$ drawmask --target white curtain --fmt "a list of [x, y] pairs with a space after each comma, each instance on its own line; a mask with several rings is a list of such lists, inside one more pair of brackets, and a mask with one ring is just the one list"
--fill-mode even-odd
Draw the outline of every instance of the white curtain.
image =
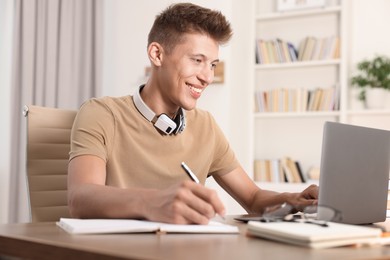
[[22, 115], [22, 108], [25, 104], [74, 109], [78, 108], [82, 102], [91, 97], [98, 96], [101, 92], [102, 45], [103, 11], [103, 0], [15, 0], [14, 41], [12, 86], [13, 90], [12, 110], [13, 115], [12, 130], [11, 166], [10, 199], [10, 222], [29, 222], [29, 215], [25, 168], [25, 119]]

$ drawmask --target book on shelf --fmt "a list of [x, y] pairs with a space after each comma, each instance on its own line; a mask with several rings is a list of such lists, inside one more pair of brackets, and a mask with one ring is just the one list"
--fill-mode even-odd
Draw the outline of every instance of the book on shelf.
[[255, 105], [255, 112], [294, 112], [317, 111], [333, 111], [338, 110], [338, 91], [337, 87], [329, 87], [327, 88], [318, 88], [314, 89], [300, 88], [279, 88], [256, 91], [254, 99]]
[[256, 63], [261, 64], [280, 63], [296, 61], [297, 59], [297, 51], [293, 44], [290, 42], [285, 41], [279, 38], [269, 40], [261, 39], [256, 39]]
[[297, 170], [301, 180], [302, 180], [303, 183], [306, 183], [307, 182], [307, 178], [304, 173], [303, 174], [302, 168], [299, 162], [297, 161], [293, 162], [295, 163], [295, 166]]
[[313, 95], [311, 99], [310, 98], [310, 103], [308, 109], [308, 111], [320, 111], [320, 107], [321, 107], [323, 102], [325, 102], [322, 100], [323, 90], [320, 88], [313, 90]]
[[290, 167], [290, 166], [287, 162], [286, 158], [282, 158], [280, 162], [281, 165], [284, 173], [286, 182], [291, 183], [293, 183], [298, 182], [295, 175], [294, 175], [293, 171]]
[[284, 182], [284, 173], [281, 168], [281, 163], [280, 165], [279, 160], [255, 160], [254, 165], [254, 179], [255, 181], [266, 182]]
[[292, 62], [293, 57], [291, 57], [290, 51], [288, 45], [289, 43], [278, 38], [277, 41], [279, 45], [283, 55], [283, 60], [286, 62]]
[[303, 174], [299, 172], [297, 165], [299, 165], [299, 163], [295, 161], [294, 161], [289, 157], [283, 157], [281, 160], [282, 169], [284, 170], [287, 181], [291, 183], [302, 183], [306, 182], [306, 178], [303, 178]]
[[300, 43], [298, 49], [290, 42], [277, 38], [268, 40], [262, 39], [257, 39], [256, 44], [256, 61], [258, 64], [281, 63], [287, 62], [319, 60], [338, 59], [340, 56], [340, 38], [337, 36], [332, 36], [319, 38], [312, 36], [306, 36]]
[[298, 52], [294, 45], [292, 43], [288, 42], [287, 43], [288, 49], [290, 57], [293, 63], [294, 62], [298, 60]]
[[301, 61], [305, 61], [312, 60], [312, 55], [314, 51], [315, 47], [315, 46], [317, 43], [317, 42], [316, 38], [312, 37], [308, 37], [303, 41], [302, 45], [301, 49], [300, 47], [301, 53], [299, 53], [299, 58], [297, 58]]
[[254, 180], [260, 182], [274, 182], [278, 183], [282, 182], [295, 183], [306, 183], [307, 179], [304, 173], [303, 173], [299, 162], [293, 160], [289, 157], [284, 157], [280, 159], [256, 159], [254, 162]]
[[309, 179], [315, 180], [319, 180], [320, 176], [320, 167], [314, 166], [313, 166], [308, 170], [308, 174], [307, 174]]
[[321, 38], [310, 36], [308, 36], [301, 41], [298, 54], [298, 60], [300, 61], [321, 60], [336, 59], [340, 58], [340, 38], [337, 36], [332, 36]]

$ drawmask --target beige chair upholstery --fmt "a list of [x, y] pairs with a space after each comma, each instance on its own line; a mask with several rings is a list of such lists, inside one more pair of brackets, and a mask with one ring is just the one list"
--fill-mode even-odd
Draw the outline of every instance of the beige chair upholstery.
[[67, 170], [70, 146], [70, 134], [74, 119], [76, 115], [76, 111], [34, 106], [24, 106], [24, 114], [27, 119], [27, 175], [31, 215], [32, 222], [57, 221], [61, 217], [69, 217], [67, 202]]

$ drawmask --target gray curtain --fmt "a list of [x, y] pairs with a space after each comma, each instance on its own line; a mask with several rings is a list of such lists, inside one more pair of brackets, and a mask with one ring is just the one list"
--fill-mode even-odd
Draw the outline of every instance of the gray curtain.
[[100, 95], [101, 80], [102, 56], [103, 0], [15, 0], [15, 4], [13, 70], [12, 78], [13, 92], [12, 108], [13, 112], [12, 135], [12, 149], [10, 201], [10, 222], [29, 222], [29, 213], [26, 181], [25, 174], [25, 119], [22, 115], [22, 105], [37, 105], [73, 109], [77, 109], [86, 99]]

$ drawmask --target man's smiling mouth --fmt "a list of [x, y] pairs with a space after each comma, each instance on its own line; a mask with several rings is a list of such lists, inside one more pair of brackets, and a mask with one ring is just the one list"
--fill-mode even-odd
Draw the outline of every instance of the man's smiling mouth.
[[197, 88], [188, 83], [186, 83], [187, 87], [188, 85], [192, 91], [197, 93], [200, 94], [202, 93], [203, 89], [199, 88]]

